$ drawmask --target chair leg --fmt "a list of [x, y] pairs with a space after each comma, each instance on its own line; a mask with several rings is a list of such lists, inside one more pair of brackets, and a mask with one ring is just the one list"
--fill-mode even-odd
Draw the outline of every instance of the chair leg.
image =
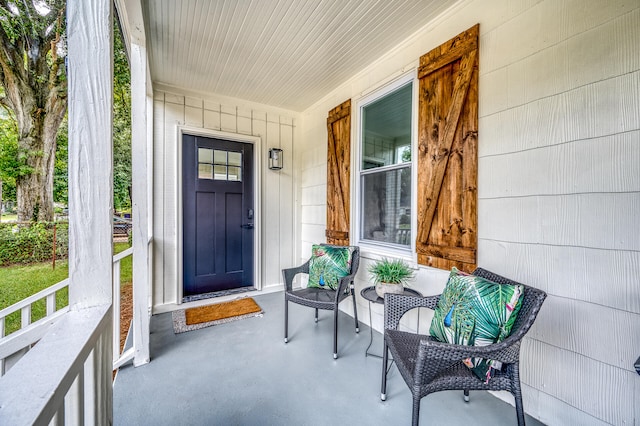
[[515, 395], [516, 412], [517, 416], [518, 426], [525, 426], [525, 419], [523, 407], [522, 398], [521, 392], [517, 392], [517, 395]]
[[465, 402], [469, 402], [470, 398], [469, 397], [469, 391], [470, 390], [466, 389], [464, 391], [464, 400]]
[[289, 300], [285, 299], [284, 319], [284, 342], [288, 344], [288, 301]]
[[388, 347], [386, 343], [387, 342], [385, 342], [383, 350], [382, 373], [381, 396], [381, 400], [384, 401], [386, 400], [386, 395], [387, 375], [388, 353]]
[[337, 345], [338, 325], [338, 308], [339, 307], [335, 306], [334, 311], [334, 341], [333, 356], [336, 360], [338, 356], [337, 351]]
[[315, 321], [317, 324], [318, 320], [318, 310], [319, 309], [315, 308]]
[[413, 400], [412, 421], [412, 426], [418, 426], [419, 424], [419, 417], [420, 403], [421, 399], [417, 396], [413, 394]]
[[521, 388], [520, 383], [519, 370], [519, 366], [517, 362], [512, 365], [512, 386], [515, 403], [518, 425], [521, 426], [525, 426], [525, 418], [523, 405]]
[[353, 288], [352, 289], [352, 294], [354, 310], [355, 325], [356, 329], [356, 333], [359, 333], [359, 323], [357, 313], [357, 309], [355, 292]]

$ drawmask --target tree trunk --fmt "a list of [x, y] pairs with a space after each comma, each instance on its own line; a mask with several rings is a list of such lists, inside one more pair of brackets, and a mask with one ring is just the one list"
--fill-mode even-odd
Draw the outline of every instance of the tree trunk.
[[[50, 13], [42, 14], [37, 10], [36, 2], [14, 2], [10, 19], [5, 19], [0, 27], [0, 82], [4, 89], [4, 96], [0, 96], [0, 103], [14, 111], [18, 129], [18, 158], [21, 167], [16, 180], [19, 221], [53, 221], [53, 178], [57, 131], [67, 109], [64, 57], [58, 56], [59, 48], [64, 46], [64, 22], [66, 2], [62, 0], [46, 1]], [[4, 18], [8, 7], [7, 2], [3, 1]]]
[[53, 221], [54, 217], [53, 204], [53, 180], [55, 161], [56, 141], [57, 131], [66, 110], [66, 101], [48, 93], [39, 94], [44, 98], [48, 98], [44, 109], [37, 107], [35, 97], [29, 99], [23, 94], [22, 99], [30, 114], [17, 114], [19, 134], [18, 146], [20, 155], [24, 155], [24, 162], [31, 172], [16, 179], [16, 195], [18, 207], [18, 221]]

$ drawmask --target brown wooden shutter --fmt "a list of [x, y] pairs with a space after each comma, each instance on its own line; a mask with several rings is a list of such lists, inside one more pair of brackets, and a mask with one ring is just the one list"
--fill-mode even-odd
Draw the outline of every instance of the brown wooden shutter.
[[470, 273], [476, 265], [477, 231], [477, 176], [478, 46], [479, 24], [420, 57], [419, 81], [418, 184], [418, 227], [416, 246], [419, 263], [443, 269], [449, 269], [454, 266]]
[[330, 111], [327, 119], [328, 137], [327, 176], [327, 216], [326, 233], [327, 243], [338, 245], [349, 245], [349, 233], [350, 223], [349, 219], [350, 209], [350, 134], [351, 122], [350, 118], [351, 106], [351, 100], [348, 100]]

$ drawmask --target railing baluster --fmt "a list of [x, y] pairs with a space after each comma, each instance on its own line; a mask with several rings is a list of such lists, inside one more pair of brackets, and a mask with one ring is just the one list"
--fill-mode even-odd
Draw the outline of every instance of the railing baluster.
[[46, 296], [46, 316], [50, 315], [54, 313], [56, 309], [56, 292], [53, 292], [53, 293]]
[[80, 369], [65, 398], [64, 404], [67, 418], [65, 419], [65, 423], [71, 425], [76, 425], [80, 426], [84, 425], [84, 369]]
[[120, 318], [122, 306], [121, 301], [121, 263], [123, 259], [133, 255], [133, 248], [129, 246], [129, 248], [117, 254], [113, 258], [113, 307], [113, 340], [112, 344], [113, 360], [113, 366], [114, 370], [132, 358], [132, 354], [125, 353], [120, 352], [120, 341], [121, 337], [120, 328], [121, 323]]
[[120, 311], [121, 307], [120, 276], [120, 260], [113, 261], [113, 360], [116, 361], [120, 356]]
[[31, 304], [29, 304], [21, 309], [21, 328], [25, 328], [27, 326], [31, 323]]
[[64, 404], [62, 404], [57, 411], [49, 424], [51, 426], [64, 426], [65, 422], [65, 409]]
[[100, 381], [97, 379], [98, 361], [96, 357], [96, 348], [100, 347], [103, 340], [102, 336], [88, 355], [83, 367], [85, 379], [84, 397], [86, 403], [84, 409], [85, 423], [92, 424], [96, 422], [98, 418], [96, 405], [94, 402], [99, 394], [97, 391], [97, 383]]

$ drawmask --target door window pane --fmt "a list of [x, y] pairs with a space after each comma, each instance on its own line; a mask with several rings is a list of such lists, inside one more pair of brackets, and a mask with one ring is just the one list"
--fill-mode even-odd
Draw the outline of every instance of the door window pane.
[[205, 148], [198, 148], [198, 179], [209, 179], [233, 181], [242, 181], [242, 152], [229, 152], [222, 150], [216, 150]]
[[229, 166], [228, 169], [228, 180], [231, 181], [241, 181], [241, 167]]
[[218, 150], [214, 150], [214, 162], [215, 164], [219, 164], [226, 165], [227, 163], [227, 153], [226, 151]]
[[227, 180], [227, 166], [215, 165], [214, 168], [214, 176], [215, 180]]
[[212, 149], [204, 148], [198, 148], [198, 162], [201, 163], [209, 163], [209, 164], [213, 163], [213, 151]]
[[201, 179], [213, 179], [213, 167], [211, 164], [207, 164], [199, 163], [198, 168], [198, 178]]
[[238, 152], [229, 152], [228, 155], [228, 164], [231, 166], [241, 166], [241, 164], [242, 154]]

